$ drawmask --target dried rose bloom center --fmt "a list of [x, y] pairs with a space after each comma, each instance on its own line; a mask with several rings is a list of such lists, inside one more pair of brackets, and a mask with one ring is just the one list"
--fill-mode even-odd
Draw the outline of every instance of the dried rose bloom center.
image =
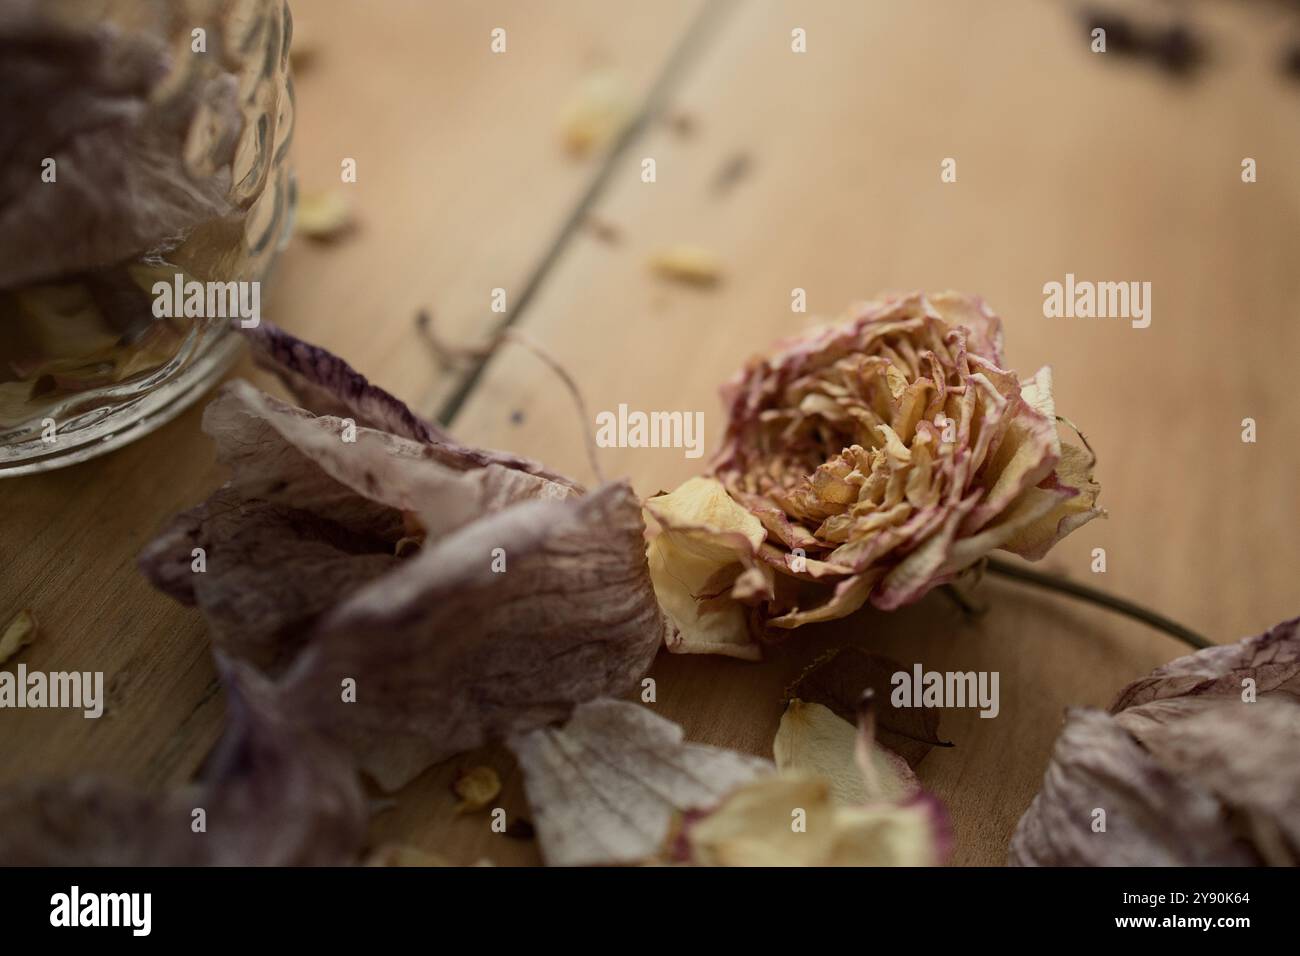
[[[923, 318], [900, 323], [896, 332], [874, 339], [868, 351], [825, 356], [825, 361], [778, 388], [750, 424], [740, 452], [717, 475], [737, 497], [752, 504], [775, 506], [812, 533], [813, 540], [801, 542], [827, 560], [860, 566], [900, 540], [900, 531], [921, 512], [932, 512], [955, 493], [960, 496], [971, 470], [957, 467], [957, 456], [975, 440], [984, 402], [1002, 400], [984, 374], [997, 371], [987, 364], [973, 373], [963, 330], [949, 330], [943, 323]], [[987, 386], [968, 396], [973, 377]]]

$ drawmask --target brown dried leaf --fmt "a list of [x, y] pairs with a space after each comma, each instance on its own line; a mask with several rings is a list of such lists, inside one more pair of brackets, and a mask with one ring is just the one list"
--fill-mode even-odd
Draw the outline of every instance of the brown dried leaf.
[[891, 658], [869, 653], [852, 645], [834, 650], [814, 661], [785, 693], [787, 701], [797, 697], [806, 702], [823, 704], [845, 721], [856, 722], [858, 705], [865, 691], [871, 690], [876, 703], [877, 737], [882, 745], [903, 757], [910, 767], [916, 767], [933, 746], [949, 747], [954, 746], [938, 737], [940, 714], [938, 709], [917, 706], [905, 708], [892, 706], [892, 674], [909, 669]]
[[662, 849], [676, 814], [710, 807], [739, 784], [771, 772], [772, 764], [759, 758], [705, 745], [684, 743], [682, 729], [639, 704], [603, 699], [579, 705], [563, 728], [541, 728], [512, 738], [509, 743], [519, 760], [547, 865], [589, 865], [638, 862], [650, 859]]

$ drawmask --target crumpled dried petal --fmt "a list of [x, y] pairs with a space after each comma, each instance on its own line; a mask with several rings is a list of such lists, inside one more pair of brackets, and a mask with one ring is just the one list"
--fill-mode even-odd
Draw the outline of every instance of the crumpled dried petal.
[[651, 859], [662, 850], [676, 814], [711, 807], [738, 785], [772, 772], [770, 761], [706, 745], [684, 743], [682, 729], [639, 704], [603, 699], [579, 705], [564, 727], [539, 729], [511, 738], [509, 745], [519, 759], [544, 858], [549, 865], [590, 865], [638, 862]]
[[[735, 581], [726, 593], [695, 589], [700, 566], [677, 570], [681, 552], [665, 549], [658, 581], [677, 581], [677, 593], [666, 598], [679, 631], [672, 649], [754, 656], [734, 622], [745, 619], [752, 637], [845, 616], [868, 602], [887, 611], [913, 602], [998, 548], [1038, 560], [1063, 536], [1100, 514], [1090, 452], [1061, 439], [1053, 404], [1050, 371], [1044, 368], [1025, 384], [1003, 366], [1000, 321], [980, 300], [952, 293], [910, 294], [860, 306], [851, 322], [786, 343], [770, 358], [754, 361], [723, 389], [729, 420], [723, 445], [712, 465], [712, 490], [692, 489], [692, 497], [726, 495], [763, 525], [763, 540], [729, 538], [735, 561], [714, 571], [715, 582]], [[708, 535], [671, 503], [653, 498], [647, 506], [668, 532], [686, 531], [699, 551]], [[681, 609], [683, 584], [697, 602], [710, 605], [694, 616]], [[743, 605], [738, 614], [724, 611], [727, 602]], [[719, 640], [720, 621], [727, 621], [725, 637]]]
[[399, 787], [432, 763], [499, 737], [565, 718], [574, 702], [626, 691], [643, 674], [668, 632], [648, 575], [641, 508], [627, 483], [609, 484], [592, 493], [528, 460], [458, 444], [326, 351], [267, 326], [250, 339], [261, 360], [278, 370], [292, 391], [327, 415], [287, 405], [241, 381], [228, 384], [203, 418], [232, 479], [203, 505], [178, 517], [141, 555], [140, 566], [160, 589], [203, 610], [218, 647], [284, 672], [280, 690], [297, 714], [345, 748], [386, 789]]
[[[0, 792], [0, 859], [7, 865], [73, 866], [208, 865], [343, 865], [353, 862], [365, 841], [367, 810], [359, 780], [346, 757], [301, 726], [277, 699], [273, 685], [246, 666], [217, 658], [227, 697], [227, 730], [207, 764], [204, 782], [165, 794], [144, 793], [101, 780], [80, 778], [65, 782], [23, 784]], [[195, 833], [195, 809], [205, 810], [205, 829]]]
[[582, 486], [530, 459], [506, 453], [463, 445], [433, 423], [417, 415], [400, 400], [371, 382], [342, 359], [323, 348], [293, 336], [264, 319], [256, 328], [244, 331], [255, 359], [260, 366], [274, 373], [291, 393], [300, 406], [318, 415], [353, 419], [357, 424], [416, 441], [427, 446], [426, 454], [450, 468], [467, 470], [495, 464], [538, 476], [580, 492]]
[[920, 789], [916, 776], [904, 760], [873, 740], [868, 743], [874, 787], [870, 786], [858, 760], [859, 729], [821, 704], [806, 703], [796, 698], [789, 702], [783, 714], [773, 746], [776, 765], [782, 773], [803, 772], [822, 777], [830, 782], [832, 794], [836, 801], [845, 806], [864, 804], [872, 800], [899, 801], [915, 795]]
[[670, 650], [681, 653], [717, 653], [753, 660], [760, 658], [759, 648], [750, 640], [746, 608], [726, 598], [744, 570], [763, 570], [753, 558], [766, 535], [760, 521], [733, 501], [717, 481], [693, 477], [671, 494], [650, 498], [645, 507], [663, 529], [652, 538], [647, 551], [650, 571], [659, 600], [677, 632], [667, 643]]
[[[284, 692], [303, 715], [350, 747], [361, 766], [386, 789], [398, 788], [430, 764], [494, 739], [566, 718], [573, 703], [628, 691], [648, 668], [667, 631], [645, 565], [640, 502], [627, 484], [618, 482], [577, 498], [521, 503], [470, 522], [359, 589], [323, 618], [287, 677]], [[356, 700], [343, 701], [339, 688], [346, 679], [356, 680]], [[506, 571], [492, 571], [495, 548], [505, 549]]]
[[139, 565], [154, 584], [179, 601], [199, 606], [207, 617], [215, 646], [265, 666], [281, 663], [297, 651], [315, 619], [361, 586], [399, 567], [396, 544], [407, 535], [407, 515], [415, 516], [426, 534], [447, 533], [485, 513], [533, 498], [564, 498], [573, 490], [536, 475], [495, 464], [461, 470], [442, 464], [453, 448], [447, 445], [434, 457], [430, 445], [359, 426], [353, 443], [342, 440], [344, 426], [337, 417], [318, 417], [261, 393], [243, 381], [229, 383], [204, 413], [204, 428], [216, 441], [218, 460], [232, 467], [232, 479], [203, 504], [177, 517], [140, 555]]
[[[1109, 714], [1091, 709], [1073, 709], [1058, 740], [1040, 792], [1022, 818], [1011, 843], [1010, 863], [1021, 865], [1294, 865], [1300, 861], [1300, 656], [1299, 617], [1237, 644], [1206, 649], [1171, 662], [1121, 691]], [[1097, 809], [1105, 811], [1106, 832], [1093, 830]]]

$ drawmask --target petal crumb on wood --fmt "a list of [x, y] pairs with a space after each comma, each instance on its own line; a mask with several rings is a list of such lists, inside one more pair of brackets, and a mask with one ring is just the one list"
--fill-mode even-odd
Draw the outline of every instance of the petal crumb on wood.
[[310, 239], [325, 242], [335, 241], [355, 230], [356, 220], [352, 205], [337, 189], [318, 193], [303, 194], [295, 211], [294, 228], [296, 233]]
[[29, 645], [36, 639], [38, 627], [37, 621], [32, 611], [24, 609], [11, 619], [0, 636], [0, 664], [3, 664], [15, 655], [24, 647]]
[[560, 125], [563, 144], [571, 154], [581, 157], [605, 148], [619, 136], [633, 119], [633, 102], [625, 83], [619, 75], [610, 71], [597, 71], [586, 76], [561, 112]]
[[543, 854], [548, 865], [592, 865], [642, 862], [661, 852], [678, 815], [711, 807], [736, 786], [772, 772], [772, 764], [764, 759], [710, 746], [684, 742], [682, 729], [639, 704], [603, 699], [580, 705], [562, 728], [544, 728], [511, 738], [509, 745], [519, 759]]
[[722, 279], [723, 266], [717, 255], [708, 249], [698, 245], [682, 244], [669, 247], [655, 254], [649, 262], [655, 273], [664, 278], [701, 287], [715, 285]]
[[456, 813], [468, 813], [477, 811], [487, 807], [501, 792], [501, 782], [496, 770], [487, 766], [478, 766], [463, 771], [457, 774], [452, 785], [453, 793], [461, 799], [456, 808]]

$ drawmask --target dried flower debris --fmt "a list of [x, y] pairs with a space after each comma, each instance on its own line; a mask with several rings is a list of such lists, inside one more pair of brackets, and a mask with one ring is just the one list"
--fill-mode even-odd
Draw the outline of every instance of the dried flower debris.
[[869, 718], [857, 729], [816, 704], [789, 713], [774, 744], [780, 775], [767, 760], [715, 747], [684, 742], [681, 728], [635, 703], [599, 699], [579, 706], [564, 727], [539, 729], [509, 741], [519, 759], [545, 859], [549, 865], [596, 865], [677, 862], [710, 865], [927, 865], [942, 861], [949, 842], [946, 816], [933, 799], [921, 793], [905, 762], [875, 745]]
[[[284, 674], [280, 690], [313, 727], [353, 752], [358, 764], [388, 790], [403, 785], [425, 767], [493, 739], [563, 719], [574, 702], [626, 691], [647, 668], [667, 631], [647, 573], [640, 502], [624, 481], [583, 494], [580, 486], [527, 460], [459, 445], [330, 354], [271, 327], [252, 337], [263, 361], [277, 366], [296, 393], [323, 412], [290, 406], [239, 381], [228, 384], [203, 419], [232, 478], [205, 503], [180, 516], [140, 555], [141, 568], [162, 591], [203, 611], [217, 647]], [[195, 574], [195, 551], [203, 553], [204, 571]]]
[[1300, 860], [1300, 654], [1300, 620], [1285, 621], [1262, 635], [1179, 658], [1124, 688], [1108, 712], [1083, 707], [1069, 710], [1040, 791], [1022, 818], [1010, 844], [1010, 863], [1019, 865], [1296, 865]]
[[0, 633], [0, 665], [2, 665], [19, 652], [22, 648], [31, 644], [37, 636], [38, 626], [35, 616], [30, 610], [24, 609], [14, 616]]
[[481, 765], [459, 771], [452, 782], [452, 791], [460, 800], [456, 809], [456, 813], [469, 813], [484, 809], [501, 793], [501, 779], [494, 768]]
[[590, 73], [584, 77], [574, 94], [562, 109], [560, 119], [561, 136], [566, 150], [575, 156], [582, 157], [603, 149], [612, 143], [632, 121], [634, 113], [633, 99], [622, 77], [608, 69]]
[[338, 189], [323, 192], [302, 194], [295, 212], [294, 225], [295, 233], [318, 242], [335, 242], [355, 231], [357, 224], [354, 210], [344, 195]]
[[690, 285], [705, 287], [717, 284], [723, 276], [723, 265], [718, 256], [708, 248], [692, 244], [679, 244], [665, 248], [651, 257], [650, 264], [652, 269], [660, 277]]
[[723, 389], [729, 425], [711, 473], [647, 502], [647, 510], [663, 531], [649, 544], [655, 586], [676, 630], [668, 648], [679, 653], [721, 653], [754, 660], [760, 654], [756, 641], [807, 624], [846, 616], [868, 602], [886, 611], [910, 604], [998, 548], [1038, 560], [1062, 537], [1103, 513], [1097, 506], [1092, 453], [1062, 436], [1053, 404], [1051, 370], [1044, 368], [1025, 384], [1004, 366], [1000, 320], [978, 299], [951, 293], [913, 293], [862, 305], [850, 322], [787, 343], [772, 357], [754, 361]]
[[677, 860], [704, 865], [749, 866], [922, 866], [941, 864], [948, 856], [952, 833], [946, 812], [937, 800], [922, 790], [904, 761], [875, 742], [873, 697], [868, 693], [859, 710], [857, 728], [822, 707], [791, 700], [773, 745], [781, 775], [762, 778], [738, 787], [710, 811], [686, 817], [673, 845]]

